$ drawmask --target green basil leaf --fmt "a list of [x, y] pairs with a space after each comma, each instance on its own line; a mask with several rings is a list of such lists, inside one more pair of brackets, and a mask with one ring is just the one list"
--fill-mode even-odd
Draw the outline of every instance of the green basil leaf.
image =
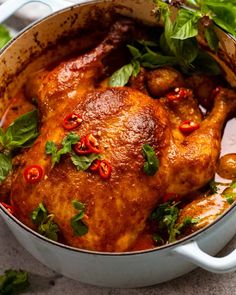
[[46, 209], [43, 204], [44, 203], [40, 203], [38, 207], [34, 210], [32, 211], [31, 216], [32, 222], [37, 225], [40, 225], [41, 224], [46, 220], [48, 213]]
[[215, 31], [213, 27], [209, 27], [207, 28], [206, 28], [204, 32], [205, 36], [205, 37], [210, 48], [211, 49], [215, 51], [218, 51], [219, 47], [219, 40]]
[[48, 214], [48, 212], [43, 203], [40, 203], [38, 207], [34, 210], [32, 211], [31, 216], [32, 221], [37, 227], [37, 231], [42, 235], [52, 240], [57, 241], [58, 239], [58, 235], [59, 229], [58, 225], [54, 222], [54, 214]]
[[194, 69], [195, 67], [195, 72], [204, 73], [205, 73], [208, 75], [217, 75], [221, 74], [221, 70], [218, 64], [210, 55], [205, 52], [201, 50], [200, 50], [197, 57], [193, 63]]
[[90, 167], [94, 160], [99, 159], [101, 155], [93, 153], [88, 155], [80, 156], [73, 154], [71, 155], [71, 159], [74, 165], [76, 166], [77, 170], [81, 170], [84, 171], [88, 169]]
[[21, 116], [14, 121], [7, 129], [5, 135], [4, 144], [5, 142], [4, 147], [11, 150], [18, 148], [30, 147], [38, 136], [39, 135], [38, 130], [38, 113], [37, 109], [27, 113]]
[[73, 200], [72, 203], [73, 207], [77, 210], [80, 211], [75, 216], [71, 218], [71, 228], [72, 226], [74, 236], [82, 236], [88, 233], [88, 227], [82, 220], [84, 216], [85, 205], [79, 201], [77, 200]]
[[2, 48], [5, 44], [9, 43], [8, 42], [11, 38], [9, 31], [7, 30], [5, 26], [1, 25], [0, 26], [0, 48]]
[[112, 75], [109, 79], [109, 86], [113, 87], [124, 86], [128, 83], [129, 80], [132, 75], [133, 71], [133, 67], [131, 63], [125, 65], [115, 72]]
[[133, 46], [129, 45], [127, 45], [128, 48], [134, 59], [137, 59], [141, 57], [142, 55], [142, 54], [139, 49]]
[[75, 200], [74, 201], [73, 199], [72, 204], [75, 209], [84, 211], [85, 210], [85, 206], [82, 202]]
[[71, 227], [73, 228], [73, 232], [74, 236], [82, 236], [88, 233], [88, 227], [82, 220], [78, 220], [78, 216], [77, 215], [71, 219]]
[[141, 45], [145, 47], [157, 47], [158, 45], [158, 43], [152, 40], [137, 40], [137, 42]]
[[72, 145], [76, 143], [80, 140], [80, 136], [75, 133], [71, 132], [67, 134], [67, 136], [63, 139], [62, 144], [62, 148], [58, 150], [57, 145], [53, 142], [48, 140], [45, 146], [45, 153], [49, 155], [51, 154], [52, 156], [52, 160], [51, 158], [52, 164], [53, 167], [55, 164], [60, 162], [61, 156], [71, 152], [72, 148]]
[[139, 74], [140, 70], [140, 62], [137, 60], [132, 60], [131, 63], [133, 67], [133, 70], [132, 75], [135, 77]]
[[20, 270], [16, 270], [8, 269], [10, 270], [6, 270], [3, 275], [0, 276], [0, 294], [3, 295], [10, 295], [14, 293], [18, 293], [25, 290], [29, 285], [28, 274], [26, 271]]
[[171, 38], [176, 39], [183, 40], [194, 37], [198, 35], [198, 21], [201, 17], [201, 14], [198, 12], [193, 12], [188, 10], [182, 9], [180, 9], [176, 18], [172, 36], [171, 37]]
[[174, 65], [178, 64], [178, 62], [176, 58], [172, 56], [165, 56], [159, 53], [157, 53], [148, 48], [147, 49], [147, 53], [144, 54], [141, 59], [141, 65], [148, 68], [157, 68], [166, 65]]
[[6, 155], [2, 153], [0, 153], [0, 183], [4, 180], [5, 180], [9, 173], [12, 169], [12, 161], [11, 157]]
[[154, 150], [150, 145], [146, 144], [145, 143], [142, 147], [143, 154], [146, 161], [144, 164], [143, 169], [145, 173], [149, 176], [152, 176], [158, 171], [159, 167], [159, 161]]
[[230, 1], [223, 1], [219, 2], [213, 1], [206, 1], [204, 4], [215, 14], [213, 17], [214, 22], [222, 28], [234, 35], [236, 34], [236, 8], [234, 4]]

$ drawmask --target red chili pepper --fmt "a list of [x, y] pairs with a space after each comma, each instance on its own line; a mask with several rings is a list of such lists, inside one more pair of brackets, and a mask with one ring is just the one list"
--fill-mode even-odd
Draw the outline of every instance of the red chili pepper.
[[179, 129], [184, 135], [188, 135], [194, 131], [198, 129], [199, 129], [200, 125], [200, 124], [197, 123], [189, 120], [186, 120], [184, 121], [180, 124]]
[[15, 211], [13, 206], [7, 204], [3, 202], [0, 202], [1, 205], [5, 207], [10, 214], [14, 215], [14, 211]]
[[42, 167], [38, 165], [31, 165], [27, 167], [26, 167], [24, 171], [24, 177], [27, 183], [33, 184], [39, 182], [43, 177], [44, 172]]
[[176, 87], [178, 88], [175, 88], [173, 92], [170, 93], [166, 96], [169, 101], [176, 101], [186, 98], [191, 95], [192, 95], [192, 91], [189, 89], [181, 87]]
[[89, 133], [91, 134], [86, 135], [85, 140], [86, 146], [90, 149], [92, 153], [97, 153], [97, 154], [101, 153], [101, 150], [99, 148], [99, 144], [97, 140], [93, 135], [94, 134]]
[[80, 155], [84, 155], [92, 153], [91, 149], [86, 145], [86, 142], [85, 137], [82, 137], [79, 142], [76, 143], [73, 147], [74, 150], [76, 154]]
[[82, 121], [81, 117], [77, 114], [75, 113], [73, 113], [68, 115], [64, 118], [63, 123], [64, 130], [65, 129], [69, 131], [73, 130], [74, 129], [79, 126], [82, 122]]
[[164, 195], [163, 200], [164, 203], [170, 201], [174, 201], [172, 200], [178, 201], [180, 200], [180, 196], [178, 194], [174, 193], [168, 193]]
[[90, 168], [91, 171], [97, 171], [99, 168], [101, 162], [102, 161], [97, 159], [93, 161], [89, 168]]
[[106, 179], [110, 178], [112, 170], [112, 167], [110, 163], [106, 160], [102, 160], [100, 163], [99, 168], [99, 173], [101, 178]]

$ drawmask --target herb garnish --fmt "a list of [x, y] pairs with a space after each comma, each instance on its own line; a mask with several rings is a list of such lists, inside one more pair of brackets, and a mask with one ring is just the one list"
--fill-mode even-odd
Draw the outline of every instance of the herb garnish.
[[153, 221], [157, 222], [158, 228], [158, 232], [154, 234], [153, 238], [156, 243], [160, 244], [164, 244], [165, 239], [166, 240], [170, 243], [174, 242], [176, 240], [176, 236], [181, 234], [181, 230], [182, 231], [188, 226], [198, 223], [199, 220], [197, 218], [187, 217], [184, 219], [182, 223], [177, 223], [180, 211], [177, 206], [180, 203], [172, 202], [167, 202], [158, 206], [151, 214], [150, 219]]
[[0, 157], [0, 182], [4, 180], [7, 176], [12, 168], [12, 160], [13, 152], [19, 148], [26, 148], [31, 146], [39, 135], [38, 130], [38, 113], [37, 109], [27, 113], [23, 115], [16, 119], [13, 123], [9, 125], [5, 132], [0, 127], [0, 146], [1, 150]]
[[92, 154], [77, 156], [79, 155], [73, 154], [71, 155], [71, 159], [74, 165], [76, 166], [77, 170], [81, 170], [83, 171], [87, 170], [96, 159], [100, 159], [102, 157], [98, 154], [92, 153]]
[[[174, 22], [172, 19], [172, 12], [169, 5], [161, 0], [153, 0], [157, 5], [156, 13], [164, 25], [164, 31], [160, 37], [158, 42], [151, 40], [146, 40], [136, 41], [127, 46], [132, 56], [130, 63], [125, 65], [112, 74], [109, 80], [109, 86], [123, 86], [127, 84], [131, 76], [137, 76], [141, 66], [152, 69], [167, 65], [175, 66], [181, 69], [183, 73], [190, 74], [193, 72], [203, 72], [209, 75], [217, 75], [221, 73], [220, 67], [214, 59], [206, 52], [200, 49], [196, 38], [200, 28], [204, 30], [205, 39], [212, 50], [217, 51], [219, 46], [219, 41], [215, 29], [214, 21], [224, 29], [229, 25], [229, 32], [236, 34], [236, 17], [232, 18], [232, 10], [236, 16], [236, 10], [231, 3], [229, 4], [224, 1], [220, 4], [213, 0], [205, 1], [187, 1], [187, 4], [193, 5], [195, 9], [191, 9], [184, 7], [180, 7]], [[226, 5], [226, 9], [221, 10], [230, 16], [229, 21], [220, 10], [220, 7]]]
[[0, 278], [0, 294], [3, 295], [10, 295], [14, 293], [18, 293], [19, 294], [20, 292], [25, 290], [29, 285], [28, 277], [28, 273], [26, 271], [20, 270], [15, 270], [9, 269], [4, 272], [4, 275], [1, 275]]
[[150, 145], [146, 144], [145, 143], [142, 147], [143, 155], [146, 160], [143, 167], [144, 172], [149, 176], [152, 176], [158, 171], [159, 167], [159, 161], [154, 150]]
[[88, 233], [88, 227], [82, 220], [84, 217], [85, 205], [79, 201], [77, 200], [73, 200], [72, 203], [73, 207], [77, 210], [78, 210], [78, 212], [75, 216], [71, 218], [71, 225], [73, 229], [73, 232], [74, 236], [82, 236]]
[[75, 133], [71, 132], [63, 139], [62, 144], [62, 148], [58, 150], [58, 148], [56, 144], [52, 141], [48, 141], [46, 144], [45, 149], [46, 154], [50, 155], [51, 153], [52, 157], [52, 166], [53, 166], [60, 161], [62, 155], [69, 153], [72, 149], [72, 145], [76, 143], [80, 140], [80, 136]]
[[37, 229], [40, 234], [52, 240], [57, 241], [58, 239], [58, 234], [59, 230], [58, 226], [54, 221], [54, 214], [48, 214], [47, 210], [43, 204], [44, 203], [40, 203], [38, 207], [31, 213], [31, 218], [33, 223], [38, 227]]
[[11, 38], [10, 34], [6, 27], [2, 25], [0, 25], [0, 48], [2, 48]]
[[232, 182], [228, 188], [227, 188], [223, 191], [223, 195], [227, 200], [227, 201], [230, 205], [234, 203], [236, 200], [236, 181], [232, 181]]

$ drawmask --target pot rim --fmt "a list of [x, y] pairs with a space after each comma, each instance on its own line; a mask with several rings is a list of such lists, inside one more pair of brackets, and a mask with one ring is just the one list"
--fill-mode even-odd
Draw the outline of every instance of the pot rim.
[[[173, 248], [188, 241], [195, 239], [200, 236], [203, 232], [207, 231], [213, 227], [219, 222], [227, 216], [230, 212], [236, 208], [236, 202], [216, 219], [212, 223], [185, 237], [172, 243], [150, 249], [122, 252], [103, 252], [84, 249], [74, 247], [52, 240], [41, 235], [37, 232], [27, 226], [14, 216], [0, 203], [0, 213], [2, 212], [4, 214], [24, 230], [30, 234], [49, 244], [59, 247], [63, 249], [83, 254], [89, 254], [103, 256], [124, 256], [141, 255], [143, 254], [157, 252], [168, 249]], [[32, 23], [22, 30], [14, 37], [0, 50], [0, 58], [3, 53], [8, 48], [20, 37], [24, 34], [45, 21], [59, 14], [70, 10], [71, 12], [75, 8], [86, 5], [90, 5], [95, 4], [99, 2], [106, 2], [106, 0], [92, 0], [94, 1], [85, 2], [73, 5], [52, 13]], [[232, 39], [236, 42], [236, 38], [222, 29], [228, 37]], [[107, 0], [111, 2], [113, 0]]]

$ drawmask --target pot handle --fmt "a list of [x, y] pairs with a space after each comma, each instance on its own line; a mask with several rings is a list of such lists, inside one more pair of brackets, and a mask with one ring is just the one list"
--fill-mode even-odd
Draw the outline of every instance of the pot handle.
[[29, 3], [36, 2], [40, 2], [46, 5], [54, 12], [61, 9], [68, 7], [72, 5], [73, 4], [64, 0], [16, 0], [9, 0], [0, 5], [0, 23], [4, 22], [5, 20], [15, 13], [15, 11], [16, 11], [25, 5]]
[[192, 241], [192, 242], [179, 246], [172, 250], [172, 254], [176, 255], [181, 256], [194, 264], [203, 268], [211, 272], [218, 273], [223, 273], [232, 272], [236, 270], [236, 250], [235, 250], [227, 256], [218, 258], [219, 257], [213, 257], [201, 250], [196, 241]]

